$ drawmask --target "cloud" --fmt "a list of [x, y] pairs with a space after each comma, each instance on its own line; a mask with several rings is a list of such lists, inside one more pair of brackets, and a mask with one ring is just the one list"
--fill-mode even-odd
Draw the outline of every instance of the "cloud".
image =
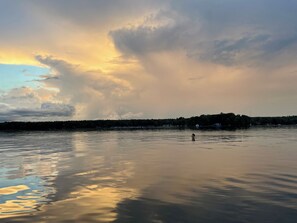
[[64, 104], [54, 99], [57, 92], [52, 90], [44, 89], [41, 88], [35, 89], [27, 87], [23, 87], [19, 88], [15, 88], [11, 90], [0, 95], [0, 121], [23, 121], [34, 120], [38, 121], [45, 120], [53, 120], [67, 118], [71, 118], [75, 114], [75, 110], [74, 106], [68, 104]]
[[[177, 1], [171, 1], [171, 6], [166, 10], [159, 11], [157, 15], [153, 16], [147, 21], [137, 27], [129, 27], [113, 30], [110, 34], [118, 50], [127, 56], [142, 56], [153, 52], [170, 51], [174, 51], [180, 49], [184, 50], [188, 56], [197, 59], [228, 66], [233, 65], [256, 65], [260, 60], [266, 62], [272, 59], [277, 59], [279, 54], [288, 49], [293, 54], [292, 47], [297, 46], [297, 24], [291, 21], [297, 21], [296, 13], [291, 8], [297, 5], [291, 1], [286, 1], [286, 5], [277, 1], [272, 1], [268, 9], [265, 1], [240, 1], [228, 0], [222, 4], [216, 1], [198, 1], [188, 0], [183, 2]], [[150, 22], [158, 23], [159, 18], [166, 18], [172, 22], [155, 27], [151, 27]], [[293, 56], [297, 56], [295, 52]]]
[[[182, 114], [186, 111], [207, 112], [233, 111], [241, 113], [250, 113], [281, 114], [285, 110], [292, 115], [296, 109], [290, 102], [297, 92], [293, 88], [292, 84], [297, 78], [287, 74], [296, 67], [295, 63], [297, 44], [297, 31], [296, 14], [292, 9], [297, 6], [293, 1], [281, 2], [272, 0], [267, 8], [267, 1], [241, 1], [228, 0], [223, 3], [216, 1], [196, 1], [192, 0], [180, 1], [172, 0], [166, 10], [161, 10], [137, 26], [115, 29], [109, 33], [117, 49], [127, 58], [131, 57], [138, 60], [148, 74], [155, 78], [155, 91], [150, 88], [151, 95], [145, 101], [155, 101], [159, 112], [163, 110], [170, 114], [178, 111]], [[161, 104], [160, 100], [166, 101], [166, 104]]]
[[253, 62], [261, 58], [265, 52], [264, 51], [264, 46], [269, 40], [269, 36], [265, 35], [260, 35], [256, 36], [250, 36], [242, 37], [239, 39], [230, 40], [232, 39], [225, 39], [207, 42], [207, 41], [200, 44], [199, 50], [195, 49], [191, 49], [188, 51], [188, 55], [195, 58], [199, 60], [210, 61], [214, 63], [221, 64], [228, 66], [232, 65], [236, 65], [236, 66]]
[[61, 104], [47, 103], [43, 103], [40, 108], [13, 108], [8, 105], [0, 105], [0, 121], [29, 121], [27, 120], [34, 121], [47, 120], [51, 120], [59, 118], [71, 117], [73, 116], [75, 112], [75, 108], [73, 106]]
[[0, 14], [0, 29], [4, 31], [0, 38], [0, 60], [5, 63], [23, 63], [36, 65], [34, 58], [34, 54], [44, 54], [57, 55], [70, 62], [94, 66], [103, 65], [106, 60], [111, 60], [115, 53], [110, 46], [112, 44], [106, 35], [110, 29], [122, 26], [128, 24], [134, 24], [142, 20], [144, 16], [160, 9], [166, 4], [167, 0], [162, 3], [156, 0], [141, 0], [137, 1], [131, 0], [113, 0], [109, 1], [85, 0], [84, 1], [74, 0], [70, 2], [66, 0], [29, 0], [25, 3], [18, 0], [6, 0], [1, 1]]
[[[122, 1], [118, 0], [106, 1], [85, 0], [83, 3], [78, 0], [69, 1], [65, 0], [46, 1], [30, 0], [23, 4], [15, 0], [5, 0], [0, 10], [0, 28], [5, 31], [0, 39], [1, 51], [6, 51], [2, 58], [18, 55], [22, 56], [29, 54], [32, 58], [32, 52], [38, 52], [44, 54], [57, 55], [72, 63], [89, 64], [103, 63], [108, 55], [107, 62], [116, 56], [107, 37], [109, 31], [116, 48], [126, 55], [140, 55], [151, 52], [182, 49], [198, 60], [205, 60], [226, 65], [248, 64], [261, 60], [267, 61], [271, 60], [271, 54], [277, 57], [279, 52], [287, 50], [296, 45], [297, 35], [296, 26], [297, 16], [294, 10], [297, 6], [295, 1], [286, 0], [281, 2], [277, 0], [271, 0], [268, 7], [267, 0], [253, 0], [249, 1], [241, 0], [227, 0], [223, 2], [212, 0], [187, 0], [183, 1], [173, 0], [160, 1], [130, 0]], [[16, 49], [6, 48], [11, 45]], [[234, 50], [229, 50], [231, 45]], [[262, 37], [267, 39], [258, 40]]]
[[3, 33], [0, 38], [0, 62], [15, 63], [30, 63], [48, 67], [52, 71], [35, 79], [41, 87], [37, 89], [19, 89], [12, 92], [3, 92], [8, 96], [0, 102], [16, 108], [28, 108], [33, 105], [34, 109], [40, 109], [43, 103], [51, 102], [75, 107], [74, 119], [161, 117], [191, 116], [203, 113], [232, 112], [269, 115], [284, 114], [296, 114], [297, 107], [290, 102], [296, 100], [297, 91], [294, 85], [296, 81], [297, 33], [297, 2], [289, 0], [280, 1], [276, 0], [227, 0], [223, 1], [209, 0], [167, 0], [163, 1], [149, 0], [113, 0], [109, 1], [93, 0], [80, 1], [54, 0], [29, 0], [24, 3], [14, 0], [5, 0], [0, 10], [0, 27]]
[[106, 27], [106, 25], [114, 24], [116, 23], [120, 24], [124, 21], [128, 20], [132, 18], [137, 18], [148, 12], [154, 11], [159, 8], [161, 8], [165, 5], [167, 1], [164, 1], [164, 3], [160, 3], [160, 1], [154, 0], [124, 0], [126, 1], [118, 0], [111, 0], [107, 1], [97, 0], [84, 0], [83, 2], [79, 0], [72, 0], [70, 5], [68, 0], [53, 0], [49, 1], [39, 0], [30, 0], [31, 4], [43, 11], [51, 16], [55, 16], [61, 19], [66, 20], [72, 23], [85, 29], [90, 29]]
[[156, 14], [153, 14], [146, 19], [143, 24], [135, 27], [126, 27], [114, 30], [109, 33], [117, 49], [121, 51], [124, 55], [129, 56], [139, 56], [153, 52], [159, 52], [171, 50], [175, 50], [177, 48], [181, 48], [185, 46], [183, 39], [185, 39], [185, 34], [186, 28], [182, 25], [184, 25], [183, 21], [178, 21], [179, 17], [175, 14], [167, 11], [160, 11]]
[[4, 103], [0, 103], [0, 111], [6, 111], [10, 110], [10, 109], [9, 105]]
[[63, 60], [56, 59], [49, 56], [36, 56], [37, 60], [44, 65], [48, 66], [52, 70], [54, 79], [47, 76], [41, 81], [46, 87], [59, 89], [57, 97], [77, 107], [77, 118], [83, 119], [84, 118], [94, 119], [99, 118], [128, 117], [133, 117], [136, 115], [131, 113], [131, 111], [123, 112], [123, 109], [130, 110], [126, 108], [129, 103], [129, 99], [134, 92], [134, 88], [128, 80], [120, 78], [113, 74], [108, 74], [98, 70], [88, 70], [81, 66], [71, 64]]

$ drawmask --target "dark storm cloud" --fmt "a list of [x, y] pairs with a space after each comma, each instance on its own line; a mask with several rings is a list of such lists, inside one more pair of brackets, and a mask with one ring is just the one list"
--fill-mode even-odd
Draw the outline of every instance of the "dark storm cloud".
[[206, 42], [201, 43], [198, 50], [194, 48], [188, 50], [188, 55], [197, 59], [201, 60], [212, 61], [212, 62], [226, 65], [237, 65], [253, 63], [254, 65], [258, 62], [267, 61], [271, 58], [275, 56], [292, 47], [296, 46], [297, 40], [297, 36], [293, 35], [289, 37], [286, 37], [278, 39], [274, 39], [274, 37], [270, 35], [260, 35], [256, 36], [249, 35], [236, 39], [224, 39]]
[[127, 55], [139, 55], [143, 54], [171, 49], [177, 47], [178, 40], [181, 36], [182, 28], [180, 27], [168, 27], [164, 26], [166, 27], [152, 28], [150, 27], [126, 28], [110, 32], [111, 37], [112, 37], [117, 48], [122, 52]]
[[[249, 64], [261, 60], [265, 61], [287, 49], [289, 50], [297, 44], [297, 13], [294, 12], [297, 7], [297, 2], [286, 0], [281, 2], [276, 0], [268, 1], [250, 1], [236, 0], [216, 1], [212, 0], [204, 1], [185, 0], [187, 1], [171, 1], [171, 6], [168, 10], [174, 11], [177, 16], [168, 18], [174, 20], [174, 23], [167, 24], [156, 27], [151, 27], [144, 24], [138, 27], [130, 28], [124, 28], [112, 31], [110, 34], [117, 48], [126, 55], [140, 56], [148, 53], [162, 51], [171, 51], [177, 49], [184, 49], [189, 56], [201, 60], [205, 60], [226, 65], [232, 65]], [[166, 17], [167, 12], [161, 11], [159, 13]]]
[[171, 5], [172, 9], [177, 11], [181, 14], [194, 20], [202, 22], [207, 25], [203, 28], [210, 30], [214, 33], [224, 32], [225, 29], [237, 27], [238, 28], [245, 26], [257, 27], [265, 29], [272, 29], [277, 31], [285, 30], [289, 31], [292, 27], [296, 27], [297, 13], [296, 15], [297, 2], [293, 0], [285, 0], [281, 1], [277, 0], [252, 0], [248, 1], [244, 0], [226, 0], [222, 1], [212, 0], [187, 0], [183, 1], [173, 0]]

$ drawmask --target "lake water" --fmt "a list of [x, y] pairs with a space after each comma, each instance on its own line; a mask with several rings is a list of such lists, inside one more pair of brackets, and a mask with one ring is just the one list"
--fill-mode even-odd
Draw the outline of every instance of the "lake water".
[[214, 222], [218, 223], [233, 222], [261, 223], [270, 222], [280, 223], [297, 222], [297, 127], [283, 128], [259, 128], [235, 131], [195, 131], [197, 141], [191, 142], [192, 131], [165, 130], [159, 131], [104, 131], [82, 132], [40, 132], [0, 133], [0, 222], [135, 222], [139, 223], [152, 222]]

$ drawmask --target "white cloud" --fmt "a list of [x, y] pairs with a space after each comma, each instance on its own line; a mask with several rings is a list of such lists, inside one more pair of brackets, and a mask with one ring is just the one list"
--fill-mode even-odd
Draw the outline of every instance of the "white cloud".
[[52, 57], [35, 56], [37, 60], [44, 65], [50, 67], [56, 78], [45, 78], [41, 81], [47, 87], [59, 89], [58, 98], [77, 107], [77, 113], [75, 118], [80, 119], [89, 119], [121, 117], [133, 117], [131, 111], [122, 112], [123, 108], [128, 110], [129, 100], [134, 93], [134, 88], [128, 80], [122, 79], [112, 74], [106, 74], [99, 70], [88, 70], [78, 65], [74, 65], [62, 60], [55, 59]]

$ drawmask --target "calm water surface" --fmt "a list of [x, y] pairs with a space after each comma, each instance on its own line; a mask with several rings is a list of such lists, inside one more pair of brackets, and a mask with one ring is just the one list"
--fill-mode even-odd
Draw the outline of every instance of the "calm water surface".
[[87, 132], [46, 132], [0, 133], [0, 222], [171, 222], [248, 222], [278, 222], [297, 222], [297, 128], [270, 128], [233, 131], [214, 131], [196, 132], [196, 142], [191, 141], [191, 131], [127, 131]]

